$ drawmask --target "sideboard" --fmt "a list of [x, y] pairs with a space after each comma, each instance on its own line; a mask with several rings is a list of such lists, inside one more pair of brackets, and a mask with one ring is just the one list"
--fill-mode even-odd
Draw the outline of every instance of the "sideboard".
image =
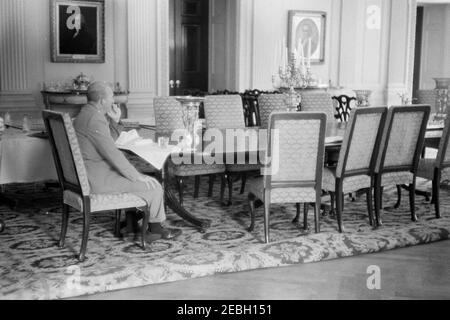
[[[72, 90], [70, 91], [41, 91], [46, 109], [51, 110], [69, 113], [71, 117], [75, 117], [79, 113], [80, 109], [83, 105], [87, 104], [87, 91]], [[128, 101], [128, 92], [114, 92], [114, 102], [120, 106], [122, 113], [122, 118], [127, 118], [127, 109], [126, 105]]]

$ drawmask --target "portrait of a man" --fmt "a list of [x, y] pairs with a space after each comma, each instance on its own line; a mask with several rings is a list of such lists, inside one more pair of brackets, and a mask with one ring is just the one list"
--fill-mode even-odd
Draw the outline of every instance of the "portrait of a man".
[[289, 11], [289, 48], [290, 52], [299, 51], [298, 53], [306, 58], [311, 59], [311, 62], [315, 63], [324, 62], [325, 30], [325, 23], [326, 15], [322, 12], [298, 11]]
[[52, 61], [57, 62], [104, 62], [104, 31], [103, 33], [104, 22], [103, 1], [71, 1], [53, 0], [53, 6], [52, 11], [54, 14], [53, 29], [53, 52]]

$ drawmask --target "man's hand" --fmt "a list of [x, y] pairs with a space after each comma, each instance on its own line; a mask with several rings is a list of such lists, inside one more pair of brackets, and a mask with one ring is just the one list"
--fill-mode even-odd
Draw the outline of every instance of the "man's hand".
[[121, 111], [120, 107], [116, 104], [112, 104], [111, 107], [110, 111], [107, 112], [107, 114], [113, 121], [117, 123], [120, 121], [121, 115]]
[[159, 181], [154, 178], [149, 176], [141, 175], [138, 181], [144, 182], [147, 186], [148, 189], [154, 189], [158, 187], [159, 185]]

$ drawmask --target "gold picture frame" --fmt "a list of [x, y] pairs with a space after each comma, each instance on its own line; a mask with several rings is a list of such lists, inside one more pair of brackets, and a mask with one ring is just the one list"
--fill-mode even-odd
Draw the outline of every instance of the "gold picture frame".
[[308, 57], [309, 52], [311, 57], [311, 63], [316, 64], [320, 64], [325, 62], [325, 47], [326, 25], [326, 12], [318, 11], [309, 11], [289, 10], [288, 29], [288, 48], [289, 52], [293, 52], [294, 50], [301, 51], [301, 47], [299, 47], [299, 42], [301, 41], [303, 48], [304, 57]]
[[51, 27], [51, 62], [77, 63], [105, 63], [105, 0], [51, 0], [50, 5]]

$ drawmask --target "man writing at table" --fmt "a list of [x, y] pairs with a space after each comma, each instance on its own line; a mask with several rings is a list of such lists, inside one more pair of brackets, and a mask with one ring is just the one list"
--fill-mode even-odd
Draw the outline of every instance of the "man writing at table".
[[110, 132], [109, 124], [106, 117], [107, 113], [112, 113], [112, 106], [114, 101], [112, 89], [104, 83], [94, 82], [88, 87], [88, 104], [83, 107], [74, 122], [75, 129], [86, 168], [90, 185], [94, 193], [132, 193], [147, 201], [147, 208], [150, 212], [149, 230], [147, 240], [170, 239], [179, 235], [182, 230], [173, 230], [164, 228], [161, 223], [166, 219], [164, 207], [164, 192], [162, 187], [156, 179], [141, 174], [135, 169], [116, 146]]

